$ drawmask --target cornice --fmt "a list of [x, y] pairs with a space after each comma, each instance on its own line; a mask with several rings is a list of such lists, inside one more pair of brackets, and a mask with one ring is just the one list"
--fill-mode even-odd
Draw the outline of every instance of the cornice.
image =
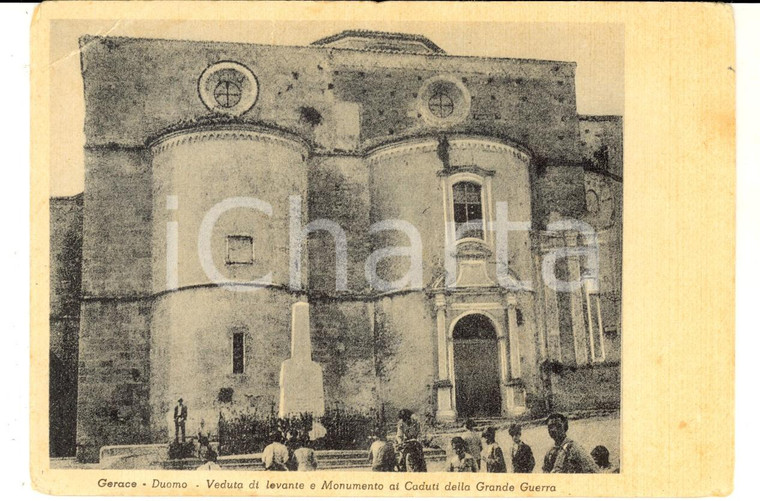
[[[367, 151], [366, 156], [369, 164], [376, 163], [385, 158], [412, 153], [428, 153], [436, 151], [438, 147], [438, 139], [430, 137], [403, 140], [378, 146]], [[476, 149], [508, 153], [520, 161], [526, 163], [530, 162], [531, 156], [516, 147], [498, 139], [479, 136], [446, 136], [451, 149]]]
[[243, 140], [275, 144], [293, 149], [305, 158], [309, 155], [310, 149], [306, 142], [294, 135], [281, 131], [261, 128], [256, 126], [236, 125], [214, 125], [195, 128], [185, 129], [169, 133], [153, 141], [149, 146], [153, 154], [158, 154], [181, 145], [217, 140]]
[[436, 173], [440, 177], [449, 177], [458, 174], [467, 173], [474, 174], [483, 178], [488, 177], [493, 177], [497, 171], [482, 168], [476, 165], [456, 165], [447, 170], [441, 170]]

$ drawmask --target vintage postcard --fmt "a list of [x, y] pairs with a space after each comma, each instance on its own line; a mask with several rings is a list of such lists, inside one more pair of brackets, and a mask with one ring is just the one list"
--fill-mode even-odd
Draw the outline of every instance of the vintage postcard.
[[685, 4], [358, 3], [50, 3], [39, 6], [33, 25], [32, 334], [32, 478], [35, 489], [54, 494], [120, 495], [477, 497], [726, 495], [733, 487], [734, 59], [732, 14], [729, 6]]

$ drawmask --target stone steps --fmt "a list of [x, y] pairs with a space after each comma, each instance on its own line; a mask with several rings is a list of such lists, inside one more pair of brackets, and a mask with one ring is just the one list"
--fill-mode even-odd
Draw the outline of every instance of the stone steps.
[[[369, 452], [361, 450], [351, 451], [315, 451], [319, 470], [342, 469], [361, 469], [370, 467], [367, 457]], [[260, 454], [252, 454], [250, 455], [243, 455], [220, 457], [217, 462], [223, 469], [236, 470], [263, 470], [263, 465]], [[191, 470], [201, 466], [204, 462], [196, 458], [179, 460], [171, 460], [162, 462], [162, 468], [173, 470]], [[425, 458], [427, 462], [437, 462], [446, 460], [446, 452], [441, 449], [425, 449]]]

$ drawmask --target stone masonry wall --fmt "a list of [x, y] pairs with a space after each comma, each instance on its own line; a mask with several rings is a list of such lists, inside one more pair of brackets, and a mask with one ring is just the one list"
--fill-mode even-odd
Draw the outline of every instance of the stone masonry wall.
[[[618, 177], [623, 177], [623, 122], [621, 116], [578, 116], [578, 123], [580, 134], [580, 154], [583, 160], [597, 165], [601, 158], [599, 153], [602, 148], [606, 147], [607, 171]], [[604, 166], [595, 165], [599, 168]]]
[[373, 324], [373, 304], [355, 300], [338, 301], [323, 299], [311, 302], [311, 318], [313, 359], [322, 366], [324, 377], [325, 403], [327, 407], [343, 406], [356, 409], [376, 408], [379, 403], [376, 397], [378, 383], [377, 376], [377, 362], [375, 355]]
[[77, 458], [86, 461], [96, 461], [100, 446], [108, 444], [137, 443], [149, 440], [148, 372], [150, 300], [142, 299], [150, 290], [151, 274], [151, 197], [149, 156], [145, 150], [106, 147], [86, 150], [82, 259], [82, 292], [83, 298], [79, 344], [79, 385], [77, 411]]
[[139, 295], [150, 292], [151, 274], [151, 224], [152, 210], [150, 157], [147, 151], [140, 149], [103, 148], [86, 150], [85, 161], [85, 175], [82, 288], [84, 296], [99, 296], [118, 297]]
[[[325, 157], [317, 156], [312, 159], [308, 174], [308, 219], [303, 217], [302, 226], [312, 221], [324, 219], [337, 223], [344, 230], [347, 241], [347, 292], [363, 292], [367, 286], [364, 268], [365, 260], [371, 251], [368, 236], [370, 221], [370, 199], [369, 170], [362, 159], [354, 157]], [[330, 295], [336, 295], [336, 265], [335, 240], [326, 230], [310, 233], [308, 240], [308, 286], [310, 291]]]
[[554, 411], [567, 411], [585, 409], [619, 408], [621, 395], [620, 382], [620, 364], [607, 364], [572, 368], [564, 368], [562, 372], [550, 374], [550, 385], [552, 393], [551, 404]]
[[[197, 430], [201, 419], [205, 419], [210, 429], [216, 428], [222, 391], [231, 392], [232, 404], [241, 407], [250, 406], [267, 415], [273, 405], [276, 412], [279, 399], [279, 380], [281, 363], [290, 357], [291, 313], [292, 304], [305, 300], [304, 296], [277, 289], [258, 289], [245, 292], [225, 290], [221, 287], [205, 286], [185, 289], [159, 296], [156, 300], [152, 319], [150, 401], [153, 441], [164, 442], [175, 435], [172, 420], [173, 408], [178, 398], [182, 398], [188, 407], [187, 433], [192, 434]], [[244, 369], [242, 373], [233, 373], [233, 337], [237, 332], [244, 336]]]
[[82, 194], [73, 197], [55, 198], [50, 200], [50, 342], [50, 456], [71, 456], [75, 454], [78, 351], [78, 342], [80, 318], [82, 239]]
[[150, 301], [88, 300], [83, 303], [82, 310], [79, 352], [79, 388], [77, 408], [77, 458], [84, 462], [97, 461], [100, 447], [104, 445], [143, 443], [149, 441], [150, 410], [148, 406], [149, 384], [149, 365], [148, 361]]
[[434, 360], [436, 349], [436, 337], [435, 315], [432, 304], [423, 293], [415, 292], [384, 297], [375, 302], [375, 346], [379, 377], [378, 394], [381, 401], [385, 403], [386, 415], [394, 419], [398, 410], [406, 407], [419, 415], [421, 419], [431, 416], [434, 410], [433, 391], [432, 384], [436, 376], [436, 367]]
[[600, 248], [600, 296], [604, 334], [605, 352], [605, 359], [609, 361], [620, 361], [621, 333], [623, 214], [623, 125], [622, 116], [581, 116], [579, 123], [581, 139], [581, 151], [586, 169], [585, 176], [588, 221], [592, 224], [598, 233]]
[[574, 63], [528, 60], [462, 57], [426, 54], [400, 54], [317, 47], [290, 47], [227, 43], [86, 37], [80, 41], [87, 108], [85, 128], [89, 144], [143, 145], [146, 139], [173, 124], [206, 116], [208, 112], [198, 97], [196, 82], [205, 68], [220, 60], [238, 61], [254, 71], [260, 90], [256, 104], [240, 118], [274, 125], [295, 132], [321, 149], [348, 150], [405, 136], [440, 132], [439, 128], [425, 124], [418, 115], [419, 91], [424, 81], [434, 75], [453, 74], [467, 87], [471, 97], [471, 112], [464, 121], [446, 129], [452, 132], [465, 132], [489, 135], [518, 142], [555, 164], [578, 162], [578, 120], [575, 108]]

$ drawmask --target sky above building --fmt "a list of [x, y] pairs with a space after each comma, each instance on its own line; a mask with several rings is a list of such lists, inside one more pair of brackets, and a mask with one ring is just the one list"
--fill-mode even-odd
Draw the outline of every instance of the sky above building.
[[84, 103], [78, 40], [81, 35], [124, 36], [188, 40], [200, 40], [300, 46], [347, 29], [362, 29], [411, 33], [426, 36], [450, 55], [573, 61], [577, 63], [576, 78], [577, 109], [580, 114], [601, 115], [622, 115], [624, 103], [624, 30], [622, 24], [580, 23], [424, 22], [356, 21], [333, 20], [329, 21], [151, 21], [107, 20], [89, 21], [68, 20], [54, 22], [51, 31], [51, 141], [50, 192], [52, 196], [66, 196], [80, 193], [84, 186]]

